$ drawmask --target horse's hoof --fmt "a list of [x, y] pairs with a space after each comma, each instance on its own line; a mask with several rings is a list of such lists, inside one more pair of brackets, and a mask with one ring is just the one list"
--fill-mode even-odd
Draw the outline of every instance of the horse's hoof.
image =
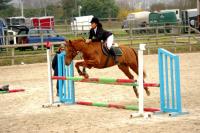
[[150, 96], [150, 91], [148, 89], [146, 92], [147, 96]]
[[88, 79], [89, 77], [89, 75], [88, 74], [84, 74], [84, 78]]
[[143, 88], [145, 89], [147, 96], [150, 96], [150, 92], [148, 87]]
[[133, 89], [137, 98], [139, 97], [139, 95], [136, 87], [133, 87]]
[[83, 76], [83, 73], [80, 72], [79, 74], [78, 72], [79, 76]]

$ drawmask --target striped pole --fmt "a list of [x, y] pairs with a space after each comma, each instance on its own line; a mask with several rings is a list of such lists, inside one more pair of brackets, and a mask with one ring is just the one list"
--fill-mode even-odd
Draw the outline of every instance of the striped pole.
[[[88, 79], [81, 77], [72, 77], [56, 76], [52, 76], [52, 79], [61, 80], [73, 80], [75, 82], [86, 82], [91, 83], [106, 84], [120, 85], [131, 86], [138, 86], [137, 82], [133, 81], [135, 80], [129, 79], [116, 79], [112, 78], [114, 79], [110, 78], [86, 78]], [[155, 83], [144, 83], [144, 87], [159, 87], [159, 84]]]
[[8, 93], [12, 93], [26, 91], [23, 89], [11, 89], [13, 90], [4, 91], [0, 91], [0, 94]]
[[[112, 108], [123, 109], [130, 110], [134, 110], [138, 111], [139, 110], [138, 106], [128, 105], [127, 106], [115, 104], [111, 104], [99, 102], [89, 102], [81, 101], [77, 101], [76, 104], [89, 106], [104, 107]], [[144, 108], [144, 111], [149, 112], [156, 112], [160, 111], [160, 109], [154, 108]]]

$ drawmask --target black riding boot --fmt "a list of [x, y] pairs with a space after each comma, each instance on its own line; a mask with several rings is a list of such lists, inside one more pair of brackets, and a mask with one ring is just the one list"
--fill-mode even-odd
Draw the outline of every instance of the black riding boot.
[[114, 49], [113, 45], [110, 49], [110, 53], [113, 57], [114, 59], [114, 63], [117, 64], [118, 64], [118, 61], [117, 56], [114, 50]]

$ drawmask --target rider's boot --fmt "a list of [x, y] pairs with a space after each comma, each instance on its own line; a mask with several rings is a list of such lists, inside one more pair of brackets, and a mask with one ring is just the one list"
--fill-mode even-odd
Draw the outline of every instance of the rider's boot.
[[113, 45], [110, 49], [110, 51], [109, 51], [111, 55], [112, 55], [114, 59], [114, 63], [117, 64], [118, 64], [118, 59], [116, 54], [114, 50], [114, 49]]

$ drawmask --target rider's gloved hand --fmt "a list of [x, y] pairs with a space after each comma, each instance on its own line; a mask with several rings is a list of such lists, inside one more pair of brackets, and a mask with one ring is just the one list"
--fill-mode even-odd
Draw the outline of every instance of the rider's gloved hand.
[[84, 42], [89, 43], [93, 40], [90, 39], [85, 39], [87, 40]]

